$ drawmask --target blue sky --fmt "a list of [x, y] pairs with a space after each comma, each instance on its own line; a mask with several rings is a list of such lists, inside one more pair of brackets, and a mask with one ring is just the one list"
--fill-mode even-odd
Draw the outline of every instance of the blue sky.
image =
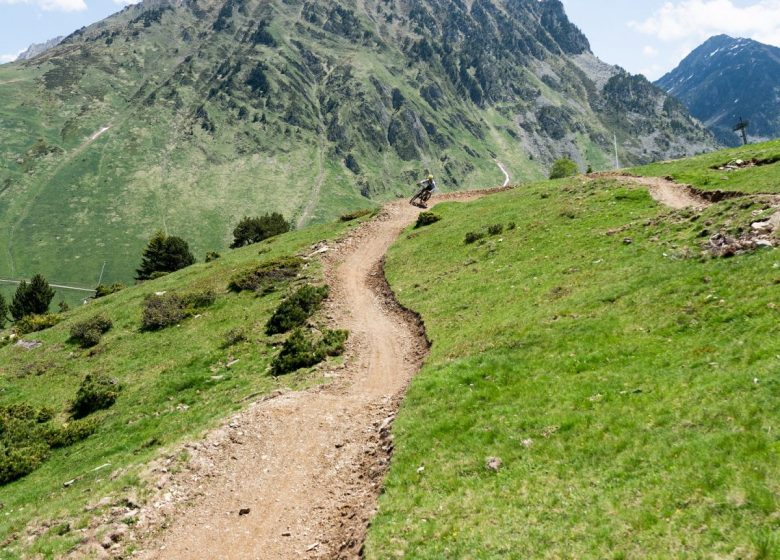
[[[780, 0], [562, 0], [571, 19], [586, 33], [596, 54], [606, 62], [620, 65], [634, 73], [643, 73], [653, 80], [674, 68], [685, 55], [709, 37], [721, 33], [752, 38], [780, 47]], [[0, 62], [6, 62], [32, 43], [42, 42], [58, 35], [66, 35], [79, 28], [104, 18], [127, 4], [129, 0], [0, 0]]]

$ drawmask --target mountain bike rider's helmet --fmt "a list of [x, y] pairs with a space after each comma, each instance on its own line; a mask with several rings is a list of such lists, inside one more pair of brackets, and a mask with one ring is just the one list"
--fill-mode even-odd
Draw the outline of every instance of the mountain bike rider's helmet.
[[429, 174], [428, 177], [428, 181], [432, 181], [434, 180], [434, 176], [431, 174]]

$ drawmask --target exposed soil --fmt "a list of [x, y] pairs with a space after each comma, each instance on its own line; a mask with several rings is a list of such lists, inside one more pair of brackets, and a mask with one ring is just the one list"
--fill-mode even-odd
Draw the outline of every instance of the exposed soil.
[[615, 172], [608, 173], [598, 173], [588, 176], [595, 178], [614, 178], [647, 188], [651, 196], [658, 202], [674, 209], [694, 208], [699, 209], [709, 206], [711, 202], [705, 198], [691, 186], [677, 183], [668, 178], [654, 177], [643, 177]]
[[[373, 515], [392, 451], [391, 425], [408, 384], [421, 365], [429, 346], [421, 319], [398, 305], [383, 275], [383, 259], [388, 248], [405, 227], [414, 221], [420, 209], [402, 201], [388, 204], [377, 218], [360, 226], [326, 252], [320, 243], [311, 252], [322, 255], [331, 294], [326, 314], [334, 327], [350, 329], [350, 338], [345, 366], [324, 373], [335, 381], [318, 389], [276, 395], [253, 404], [200, 442], [185, 445], [189, 458], [183, 471], [172, 475], [173, 455], [152, 466], [150, 476], [157, 478], [157, 494], [147, 506], [126, 514], [135, 517], [133, 532], [120, 540], [138, 540], [143, 551], [133, 557], [176, 559], [224, 559], [358, 558], [368, 523]], [[495, 190], [441, 195], [436, 200], [472, 200]], [[108, 541], [101, 548], [121, 550]]]

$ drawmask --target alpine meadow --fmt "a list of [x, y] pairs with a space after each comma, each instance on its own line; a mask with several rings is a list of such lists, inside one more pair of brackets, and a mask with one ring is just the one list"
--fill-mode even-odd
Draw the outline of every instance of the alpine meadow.
[[[752, 76], [769, 67], [773, 46], [716, 36], [686, 59], [708, 78], [701, 88], [683, 65], [657, 84], [599, 59], [558, 0], [142, 0], [66, 36], [33, 45], [14, 62], [0, 65], [0, 559], [270, 560], [780, 559], [780, 140], [770, 140], [771, 107], [756, 101], [732, 107], [735, 79], [724, 90], [721, 66]], [[751, 104], [754, 136], [737, 148], [730, 113]], [[749, 99], [773, 99], [772, 72], [757, 80]], [[46, 19], [62, 4], [10, 3]], [[684, 104], [720, 117], [699, 122]], [[713, 55], [705, 45], [738, 45]], [[705, 1], [714, 16], [724, 7]]]

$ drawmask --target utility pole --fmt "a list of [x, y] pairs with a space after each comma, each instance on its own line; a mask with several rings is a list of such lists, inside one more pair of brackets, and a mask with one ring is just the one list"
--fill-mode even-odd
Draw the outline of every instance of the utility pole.
[[748, 140], [746, 131], [749, 126], [749, 121], [744, 121], [741, 116], [738, 123], [733, 129], [734, 132], [741, 132], [742, 137], [744, 145], [748, 145]]
[[104, 274], [105, 269], [106, 267], [107, 261], [104, 261], [98, 281], [97, 285], [99, 286], [101, 285]]
[[615, 169], [618, 170], [620, 169], [620, 165], [618, 153], [618, 147], [616, 133], [613, 133], [614, 142], [615, 160]]

